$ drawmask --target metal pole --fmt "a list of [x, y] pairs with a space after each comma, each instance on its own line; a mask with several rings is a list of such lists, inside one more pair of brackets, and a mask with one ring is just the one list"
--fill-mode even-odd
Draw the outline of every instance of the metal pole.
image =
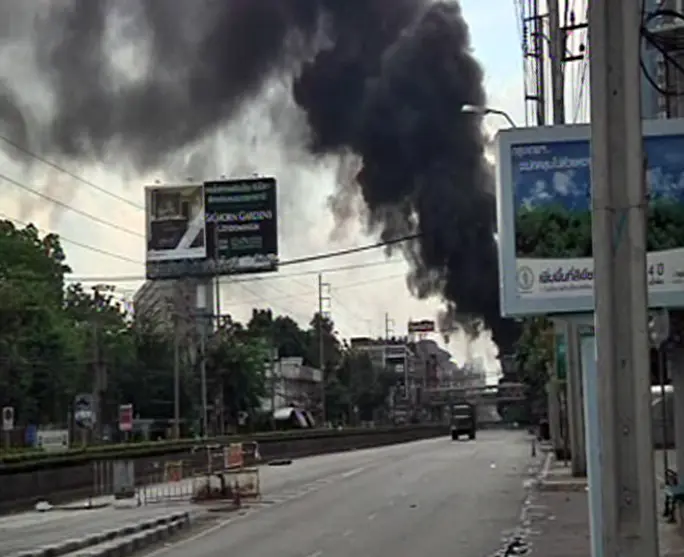
[[565, 41], [564, 36], [565, 32], [560, 27], [559, 8], [559, 4], [558, 0], [547, 0], [547, 4], [549, 24], [549, 49], [551, 68], [551, 78], [553, 109], [553, 124], [558, 125], [565, 124], [564, 70], [563, 65], [563, 60], [565, 52]]
[[174, 412], [173, 433], [174, 439], [180, 439], [180, 330], [178, 314], [177, 313], [174, 317], [174, 401]]
[[326, 386], [324, 354], [325, 350], [323, 334], [323, 289], [324, 285], [323, 280], [323, 274], [318, 274], [319, 304], [319, 362], [321, 373], [321, 411], [323, 424], [326, 424]]
[[208, 437], [208, 412], [207, 389], [206, 364], [206, 337], [208, 326], [207, 319], [205, 316], [201, 316], [203, 326], [200, 335], [200, 368], [202, 415], [202, 419], [203, 437]]
[[667, 471], [669, 467], [668, 448], [668, 440], [669, 430], [667, 421], [668, 419], [667, 405], [666, 390], [665, 386], [666, 382], [666, 370], [664, 344], [657, 348], [657, 358], [658, 372], [660, 384], [661, 402], [662, 435], [663, 465], [663, 478], [667, 478]]
[[275, 349], [273, 339], [273, 333], [271, 333], [271, 343], [269, 352], [270, 354], [271, 392], [271, 413], [272, 411], [271, 419], [272, 429], [275, 430], [276, 428], [275, 412], [276, 408], [276, 372]]
[[536, 65], [537, 99], [537, 125], [542, 126], [546, 125], [546, 100], [545, 87], [544, 40], [543, 20], [540, 13], [539, 0], [532, 0], [533, 24], [534, 33], [533, 40], [535, 45]]
[[650, 416], [650, 381], [647, 324], [646, 249], [646, 195], [641, 122], [640, 83], [640, 0], [605, 0], [589, 3], [590, 72], [591, 86], [592, 227], [595, 264], [594, 287], [598, 375], [596, 392], [590, 393], [600, 400], [598, 446], [592, 446], [590, 451], [601, 455], [599, 485], [590, 485], [590, 491], [601, 490], [600, 509], [590, 508], [590, 514], [600, 513], [602, 524], [601, 557], [656, 557], [658, 553], [652, 432]]

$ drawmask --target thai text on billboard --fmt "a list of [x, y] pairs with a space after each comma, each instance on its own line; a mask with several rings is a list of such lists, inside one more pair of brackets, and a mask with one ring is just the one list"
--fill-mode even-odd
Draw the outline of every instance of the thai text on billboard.
[[205, 182], [205, 199], [209, 253], [214, 260], [218, 274], [235, 274], [272, 271], [278, 270], [277, 199], [275, 178], [266, 177]]

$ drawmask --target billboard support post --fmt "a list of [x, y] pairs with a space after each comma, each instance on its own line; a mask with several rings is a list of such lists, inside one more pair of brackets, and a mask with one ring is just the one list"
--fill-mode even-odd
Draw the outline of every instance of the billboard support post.
[[[591, 57], [590, 61], [591, 107], [592, 237], [594, 264], [594, 287], [597, 367], [601, 370], [594, 391], [587, 394], [601, 401], [598, 412], [598, 443], [590, 451], [601, 454], [599, 485], [589, 485], [590, 491], [601, 491], [599, 508], [592, 504], [589, 514], [601, 516], [602, 532], [592, 532], [595, 550], [605, 557], [655, 557], [659, 554], [655, 505], [655, 486], [651, 420], [640, 417], [650, 415], [650, 366], [647, 324], [648, 303], [646, 273], [647, 203], [641, 115], [640, 80], [640, 1], [607, 0], [591, 3], [589, 10]], [[595, 543], [598, 535], [602, 543]]]

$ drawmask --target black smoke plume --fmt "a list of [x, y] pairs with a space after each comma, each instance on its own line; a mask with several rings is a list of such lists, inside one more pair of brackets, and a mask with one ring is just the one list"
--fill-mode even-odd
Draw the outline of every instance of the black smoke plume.
[[[485, 105], [482, 69], [471, 54], [468, 28], [457, 2], [421, 0], [57, 0], [41, 3], [35, 15], [33, 45], [38, 68], [47, 78], [54, 102], [53, 116], [41, 132], [43, 152], [77, 160], [125, 161], [139, 171], [155, 168], [166, 156], [191, 145], [225, 125], [276, 76], [294, 76], [292, 96], [307, 117], [312, 154], [355, 153], [363, 162], [354, 186], [365, 202], [368, 228], [386, 239], [419, 232], [421, 238], [401, 248], [413, 267], [408, 282], [417, 297], [441, 296], [448, 307], [443, 319], [475, 332], [482, 317], [503, 349], [511, 343], [512, 328], [499, 318], [497, 263], [494, 239], [495, 209], [491, 170], [485, 159], [485, 143], [479, 116], [459, 112], [462, 104]], [[126, 79], [111, 58], [111, 44], [137, 47], [138, 78]], [[332, 205], [337, 219], [348, 218], [349, 191], [339, 191]], [[27, 120], [16, 105], [0, 111], [10, 116], [19, 133]], [[7, 105], [13, 98], [3, 93], [0, 100]]]

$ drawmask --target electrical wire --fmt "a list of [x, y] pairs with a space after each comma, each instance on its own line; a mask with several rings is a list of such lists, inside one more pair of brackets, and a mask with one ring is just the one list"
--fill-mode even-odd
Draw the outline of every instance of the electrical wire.
[[[313, 276], [322, 273], [324, 274], [370, 268], [380, 266], [401, 264], [405, 263], [404, 260], [386, 260], [340, 266], [290, 273], [276, 273], [266, 274], [262, 276], [253, 276], [242, 278], [231, 278], [227, 285], [246, 283], [263, 283], [297, 277]], [[143, 275], [119, 275], [117, 276], [68, 276], [64, 278], [67, 282], [90, 283], [122, 283], [143, 281], [147, 278]]]
[[113, 199], [120, 201], [140, 210], [144, 210], [144, 206], [137, 203], [129, 199], [119, 195], [82, 177], [67, 169], [37, 154], [26, 147], [16, 142], [5, 136], [0, 134], [0, 140], [14, 148], [16, 150], [35, 159], [40, 162], [54, 169], [107, 196]]
[[71, 205], [39, 191], [23, 183], [13, 179], [4, 174], [0, 173], [0, 179], [1, 179], [33, 195], [64, 209], [84, 217], [94, 222], [121, 232], [142, 238], [144, 235], [136, 231], [127, 228], [110, 221], [101, 218], [86, 211], [77, 208]]
[[[78, 241], [62, 235], [58, 235], [59, 240], [86, 250], [129, 263], [141, 265], [143, 264], [140, 260], [136, 260], [123, 255]], [[28, 226], [31, 224], [7, 215], [0, 213], [0, 219], [10, 221], [21, 226]], [[46, 234], [47, 231], [36, 228], [38, 231]]]

